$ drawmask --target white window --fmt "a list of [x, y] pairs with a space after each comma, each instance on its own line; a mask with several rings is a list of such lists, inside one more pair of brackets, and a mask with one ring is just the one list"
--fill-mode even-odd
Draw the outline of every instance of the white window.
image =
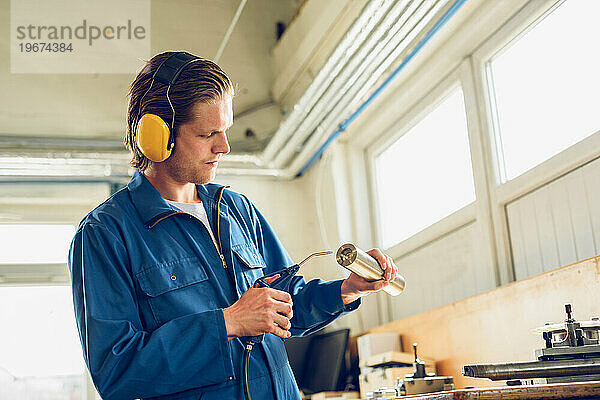
[[62, 224], [58, 225], [48, 224], [43, 225], [29, 224], [0, 224], [0, 241], [3, 245], [2, 255], [0, 253], [0, 264], [35, 264], [66, 263], [69, 247], [75, 232], [75, 226], [68, 224]]
[[534, 24], [519, 37], [490, 59], [487, 65], [487, 76], [492, 105], [501, 183], [512, 179], [594, 133], [600, 131], [600, 53], [599, 49], [600, 28], [597, 19], [600, 14], [600, 0], [569, 0], [560, 5]]
[[402, 241], [474, 201], [475, 196], [463, 93], [459, 86], [426, 116], [375, 158], [375, 169], [380, 235], [383, 247], [388, 248]]
[[70, 224], [0, 224], [0, 240], [3, 244], [0, 260], [0, 284], [0, 319], [2, 328], [0, 332], [0, 399], [21, 399], [26, 400], [49, 399], [85, 399], [89, 391], [82, 351], [76, 327], [70, 286], [52, 284], [58, 276], [62, 282], [67, 275], [67, 256], [70, 243], [75, 232], [75, 226]]
[[28, 400], [41, 399], [82, 399], [86, 389], [82, 352], [74, 321], [70, 286], [32, 286], [30, 287], [0, 287], [0, 319], [2, 326], [0, 330], [0, 398]]

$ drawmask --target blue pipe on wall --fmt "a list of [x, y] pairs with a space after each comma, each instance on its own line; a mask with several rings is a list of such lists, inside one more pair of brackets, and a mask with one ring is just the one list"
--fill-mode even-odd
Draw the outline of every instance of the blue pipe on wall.
[[336, 131], [333, 132], [326, 141], [299, 171], [296, 177], [301, 177], [322, 154], [326, 149], [342, 132], [346, 130], [355, 119], [372, 103], [400, 72], [420, 51], [424, 46], [434, 35], [460, 8], [468, 0], [456, 0], [411, 51], [402, 62], [385, 80], [345, 121], [340, 124]]

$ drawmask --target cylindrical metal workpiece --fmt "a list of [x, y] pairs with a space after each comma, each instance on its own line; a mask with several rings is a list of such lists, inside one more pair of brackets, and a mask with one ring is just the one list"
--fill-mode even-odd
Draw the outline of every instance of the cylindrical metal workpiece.
[[574, 359], [572, 360], [538, 361], [528, 362], [520, 362], [500, 364], [491, 364], [467, 365], [463, 366], [463, 376], [482, 378], [487, 378], [495, 380], [530, 379], [537, 378], [560, 377], [565, 376], [588, 375], [600, 374], [600, 361], [592, 359]]
[[[343, 245], [337, 250], [336, 257], [338, 264], [366, 279], [374, 281], [382, 279], [384, 272], [377, 260], [352, 244], [348, 243]], [[393, 296], [399, 295], [404, 290], [405, 284], [405, 278], [398, 274], [383, 290], [387, 293]]]

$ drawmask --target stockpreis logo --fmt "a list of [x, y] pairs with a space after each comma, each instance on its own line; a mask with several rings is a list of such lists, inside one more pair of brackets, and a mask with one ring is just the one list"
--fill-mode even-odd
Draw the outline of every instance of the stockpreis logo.
[[34, 0], [11, 0], [11, 73], [134, 73], [139, 67], [140, 61], [150, 57], [150, 0], [129, 0], [125, 1], [107, 0], [48, 0], [41, 2]]

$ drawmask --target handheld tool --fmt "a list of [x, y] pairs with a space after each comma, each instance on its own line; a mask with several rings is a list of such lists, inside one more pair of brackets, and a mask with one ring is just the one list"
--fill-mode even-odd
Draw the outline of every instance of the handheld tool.
[[[289, 286], [293, 278], [303, 264], [313, 257], [332, 254], [334, 251], [322, 251], [311, 254], [299, 263], [282, 269], [260, 278], [255, 282], [254, 287], [268, 287], [283, 291], [289, 291]], [[254, 336], [241, 338], [245, 345], [245, 349], [243, 361], [243, 383], [245, 399], [247, 400], [251, 400], [249, 388], [249, 365], [250, 353], [254, 345], [263, 341], [265, 333]], [[279, 277], [269, 284], [267, 279], [279, 275]]]
[[[332, 254], [332, 251], [323, 251], [319, 252], [313, 253], [297, 264], [291, 266], [274, 272], [268, 275], [262, 277], [256, 280], [254, 287], [267, 287], [283, 291], [289, 291], [289, 286], [293, 278], [303, 264], [313, 257]], [[264, 334], [244, 338], [246, 342], [250, 341], [254, 344], [262, 342], [264, 338]], [[268, 278], [279, 275], [279, 278], [269, 284], [267, 282]]]

